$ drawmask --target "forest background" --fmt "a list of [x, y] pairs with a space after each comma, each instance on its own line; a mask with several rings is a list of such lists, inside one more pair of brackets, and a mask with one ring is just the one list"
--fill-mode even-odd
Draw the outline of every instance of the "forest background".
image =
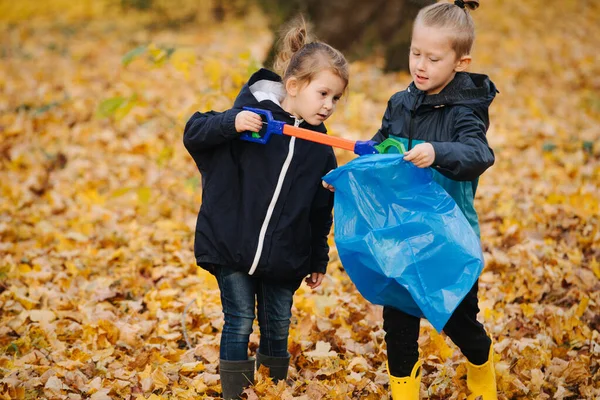
[[[220, 391], [217, 371], [219, 335], [223, 322], [215, 279], [195, 265], [192, 249], [196, 213], [201, 202], [200, 176], [182, 144], [183, 125], [195, 110], [227, 110], [241, 86], [268, 56], [279, 19], [261, 1], [151, 0], [0, 0], [0, 399], [184, 399], [217, 397]], [[471, 70], [489, 75], [501, 91], [492, 106], [488, 137], [498, 161], [481, 179], [477, 197], [486, 267], [480, 279], [480, 317], [494, 339], [500, 399], [600, 399], [600, 108], [600, 3], [592, 0], [486, 0], [474, 14], [478, 33]], [[250, 399], [389, 399], [381, 309], [364, 301], [344, 273], [331, 238], [331, 261], [325, 282], [315, 293], [303, 285], [296, 295], [290, 340], [291, 383], [275, 385], [263, 376], [247, 393]], [[347, 45], [352, 60], [350, 91], [327, 126], [333, 135], [366, 140], [377, 130], [389, 96], [407, 86], [411, 78], [387, 57], [391, 42], [382, 42], [376, 29], [362, 31], [350, 23], [340, 28], [365, 40]], [[425, 363], [422, 390], [429, 399], [464, 399], [466, 392], [464, 358], [449, 340], [424, 323], [420, 340]], [[336, 153], [342, 165], [354, 156], [343, 151]], [[255, 352], [258, 341], [255, 333], [250, 348]]]

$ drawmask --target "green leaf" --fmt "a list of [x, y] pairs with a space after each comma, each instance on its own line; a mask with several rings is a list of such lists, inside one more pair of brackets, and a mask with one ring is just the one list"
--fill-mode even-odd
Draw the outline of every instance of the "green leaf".
[[166, 53], [166, 57], [169, 58], [173, 55], [172, 54], [176, 51], [176, 48], [174, 47], [168, 47], [164, 49]]
[[102, 101], [98, 107], [97, 112], [98, 117], [109, 117], [114, 115], [117, 110], [127, 100], [123, 97], [113, 97]]
[[122, 59], [122, 64], [125, 66], [129, 65], [134, 59], [142, 55], [146, 52], [146, 46], [140, 46], [125, 54]]
[[133, 94], [130, 98], [120, 97], [115, 97], [107, 99], [101, 102], [97, 110], [97, 116], [101, 118], [108, 117], [113, 117], [118, 120], [122, 119], [123, 117], [127, 115], [132, 108], [137, 104], [137, 94]]
[[114, 114], [115, 119], [119, 120], [125, 117], [129, 112], [137, 103], [137, 94], [135, 94], [128, 98], [127, 98], [115, 112], [115, 116]]
[[11, 342], [11, 344], [7, 347], [6, 352], [9, 353], [13, 353], [18, 356], [20, 353], [18, 346], [14, 343], [16, 342]]
[[60, 103], [58, 102], [54, 102], [43, 105], [43, 106], [38, 108], [34, 111], [33, 116], [37, 116], [42, 114], [60, 105]]
[[189, 190], [193, 192], [193, 191], [197, 190], [200, 185], [200, 180], [197, 176], [193, 176], [195, 177], [190, 178], [185, 181], [185, 187]]
[[546, 142], [543, 144], [542, 151], [545, 152], [550, 152], [554, 151], [557, 147], [557, 145], [551, 142]]

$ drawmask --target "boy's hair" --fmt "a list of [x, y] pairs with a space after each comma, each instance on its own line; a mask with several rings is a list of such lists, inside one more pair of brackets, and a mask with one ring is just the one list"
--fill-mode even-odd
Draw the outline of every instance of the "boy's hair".
[[297, 79], [300, 84], [310, 83], [316, 74], [324, 70], [330, 70], [341, 78], [347, 86], [349, 81], [349, 69], [347, 61], [342, 53], [328, 44], [319, 41], [309, 34], [309, 30], [305, 20], [301, 15], [290, 23], [281, 35], [280, 48], [274, 63], [274, 70], [282, 77], [284, 84], [289, 78], [293, 77]]
[[419, 24], [429, 27], [448, 29], [452, 32], [452, 47], [458, 58], [470, 54], [475, 37], [475, 28], [473, 20], [468, 10], [476, 10], [479, 6], [479, 0], [455, 0], [454, 4], [442, 2], [431, 5], [420, 10], [414, 22], [415, 27]]

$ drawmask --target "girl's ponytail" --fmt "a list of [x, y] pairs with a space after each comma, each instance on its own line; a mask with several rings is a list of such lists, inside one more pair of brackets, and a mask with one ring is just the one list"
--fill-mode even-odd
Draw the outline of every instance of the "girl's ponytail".
[[284, 77], [292, 57], [296, 53], [306, 45], [314, 41], [314, 38], [309, 34], [309, 30], [305, 19], [300, 15], [284, 28], [284, 30], [280, 40], [280, 48], [273, 65], [274, 71]]
[[479, 5], [480, 1], [478, 0], [454, 0], [454, 4], [463, 9], [467, 8], [470, 10], [474, 10], [478, 8], [480, 4]]
[[273, 65], [274, 71], [280, 75], [284, 84], [292, 77], [302, 83], [308, 83], [320, 72], [324, 70], [330, 70], [342, 79], [347, 86], [349, 79], [348, 63], [343, 54], [336, 49], [325, 43], [317, 41], [309, 32], [309, 26], [301, 14], [291, 22], [282, 33], [280, 43], [280, 48]]

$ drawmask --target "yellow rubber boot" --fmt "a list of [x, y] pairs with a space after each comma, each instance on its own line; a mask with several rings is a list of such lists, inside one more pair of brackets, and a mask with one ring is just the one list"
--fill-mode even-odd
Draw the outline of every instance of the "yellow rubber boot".
[[389, 365], [388, 368], [388, 372], [390, 376], [390, 384], [393, 400], [419, 400], [421, 377], [421, 368], [422, 362], [419, 361], [415, 364], [409, 377], [403, 377], [401, 378], [392, 376], [389, 372]]
[[493, 359], [493, 343], [491, 343], [487, 362], [481, 365], [474, 365], [467, 361], [467, 385], [471, 393], [467, 398], [467, 400], [474, 400], [479, 397], [483, 400], [498, 400], [495, 373], [495, 369]]

